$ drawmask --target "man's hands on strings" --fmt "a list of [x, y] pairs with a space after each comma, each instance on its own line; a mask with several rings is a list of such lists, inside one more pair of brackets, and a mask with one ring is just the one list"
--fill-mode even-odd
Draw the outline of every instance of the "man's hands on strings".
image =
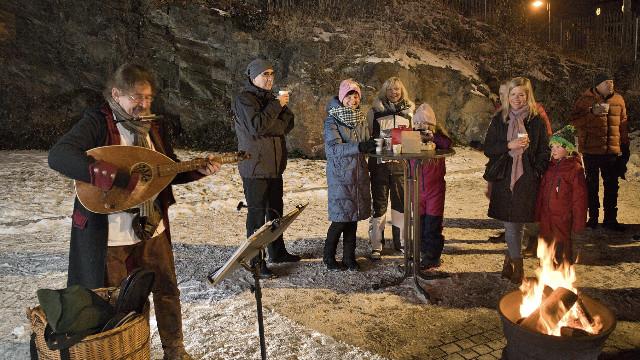
[[208, 162], [206, 166], [197, 170], [197, 171], [206, 176], [211, 175], [216, 173], [220, 170], [221, 164], [217, 162], [213, 161], [215, 157], [212, 155], [208, 155], [207, 160], [208, 158]]

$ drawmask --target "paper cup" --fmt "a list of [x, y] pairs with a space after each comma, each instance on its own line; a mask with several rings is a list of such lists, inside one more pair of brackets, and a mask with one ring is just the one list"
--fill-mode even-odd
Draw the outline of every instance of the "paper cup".
[[288, 95], [289, 93], [289, 91], [287, 90], [280, 90], [278, 93], [279, 96]]
[[394, 144], [393, 147], [393, 153], [396, 154], [400, 154], [402, 149], [402, 145], [400, 144]]

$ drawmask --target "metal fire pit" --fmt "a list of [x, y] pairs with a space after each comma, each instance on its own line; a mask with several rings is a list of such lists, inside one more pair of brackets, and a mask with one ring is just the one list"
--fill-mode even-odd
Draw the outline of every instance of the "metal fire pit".
[[584, 295], [580, 295], [584, 305], [592, 315], [598, 315], [603, 323], [602, 331], [598, 335], [579, 337], [567, 337], [547, 335], [531, 331], [515, 323], [520, 319], [519, 309], [522, 302], [522, 292], [517, 290], [506, 294], [501, 298], [498, 308], [503, 326], [503, 330], [507, 343], [502, 354], [503, 359], [512, 360], [526, 359], [535, 360], [560, 360], [573, 359], [596, 360], [601, 352], [605, 341], [616, 326], [616, 320], [614, 314], [607, 308], [599, 302]]

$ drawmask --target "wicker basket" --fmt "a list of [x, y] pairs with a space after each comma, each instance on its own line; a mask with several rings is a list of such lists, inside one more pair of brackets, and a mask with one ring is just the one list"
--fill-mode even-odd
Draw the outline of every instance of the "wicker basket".
[[[137, 316], [132, 320], [119, 327], [103, 332], [88, 336], [80, 342], [69, 348], [70, 358], [80, 360], [116, 359], [139, 360], [150, 360], [150, 342], [149, 309], [147, 304], [144, 314]], [[44, 330], [47, 323], [45, 315], [39, 305], [34, 308], [27, 308], [27, 314], [32, 326], [32, 331], [36, 334], [35, 341], [39, 357], [43, 360], [60, 360], [60, 351], [48, 349], [44, 337]], [[113, 305], [119, 292], [119, 288], [101, 288], [92, 290], [108, 301]]]

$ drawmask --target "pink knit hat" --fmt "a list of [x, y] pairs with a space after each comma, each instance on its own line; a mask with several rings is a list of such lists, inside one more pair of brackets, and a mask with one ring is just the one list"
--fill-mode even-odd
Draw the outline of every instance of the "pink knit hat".
[[435, 126], [437, 122], [435, 114], [431, 106], [426, 103], [422, 103], [416, 110], [414, 115], [412, 119], [413, 122], [417, 128], [426, 128], [427, 125]]
[[359, 85], [352, 79], [346, 79], [341, 82], [339, 90], [339, 94], [338, 99], [342, 102], [344, 98], [350, 91], [354, 91], [356, 92], [362, 97], [361, 91]]

